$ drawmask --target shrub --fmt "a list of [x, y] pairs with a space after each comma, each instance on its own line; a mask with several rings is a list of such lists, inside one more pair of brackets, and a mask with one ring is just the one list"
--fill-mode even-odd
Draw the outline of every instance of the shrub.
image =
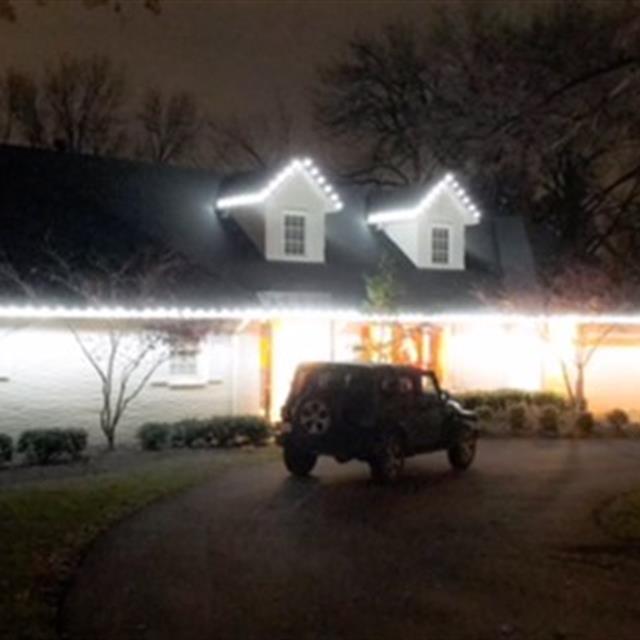
[[484, 405], [480, 405], [475, 408], [475, 411], [479, 421], [484, 422], [489, 422], [493, 419], [494, 415], [493, 411], [490, 406]]
[[87, 445], [87, 434], [85, 430], [79, 429], [39, 429], [22, 432], [18, 440], [17, 451], [24, 454], [29, 461], [39, 464], [46, 464], [54, 458], [68, 454], [74, 459], [78, 458]]
[[575, 427], [580, 434], [586, 436], [591, 435], [594, 429], [595, 423], [594, 417], [592, 413], [587, 411], [584, 411], [579, 413], [576, 417], [574, 424]]
[[546, 405], [541, 409], [539, 417], [539, 423], [540, 429], [544, 434], [553, 435], [557, 434], [559, 430], [559, 416], [558, 409], [553, 405]]
[[630, 421], [627, 413], [621, 409], [614, 409], [606, 414], [606, 419], [610, 426], [614, 428], [618, 432], [622, 431], [624, 427], [628, 425]]
[[12, 438], [9, 436], [4, 434], [0, 434], [0, 462], [9, 462], [12, 460], [14, 447]]
[[532, 392], [514, 389], [499, 389], [501, 390], [465, 392], [457, 395], [462, 404], [470, 409], [474, 409], [481, 405], [488, 406], [494, 412], [507, 410], [511, 406], [518, 404], [531, 405], [539, 407], [552, 405], [559, 410], [567, 409], [567, 403], [565, 399], [562, 395], [548, 391]]
[[270, 435], [270, 428], [268, 422], [261, 417], [249, 416], [216, 416], [205, 419], [187, 419], [174, 423], [148, 423], [141, 426], [137, 435], [143, 449], [150, 450], [159, 450], [169, 446], [178, 448], [185, 447], [209, 446], [222, 447], [239, 446], [245, 444], [259, 445], [264, 443]]
[[144, 423], [139, 429], [137, 435], [143, 449], [148, 450], [159, 450], [166, 447], [169, 443], [170, 439], [170, 428], [168, 424], [164, 423]]
[[527, 425], [527, 410], [525, 405], [523, 403], [514, 405], [509, 409], [508, 416], [508, 420], [509, 426], [512, 431], [521, 431], [525, 429]]

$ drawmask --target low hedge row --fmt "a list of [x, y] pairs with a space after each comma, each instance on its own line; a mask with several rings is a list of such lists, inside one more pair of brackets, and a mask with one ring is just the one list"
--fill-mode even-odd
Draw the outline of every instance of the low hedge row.
[[24, 454], [28, 461], [37, 464], [46, 464], [56, 457], [69, 456], [73, 459], [77, 459], [86, 448], [87, 444], [87, 432], [82, 429], [70, 429], [38, 429], [25, 431], [20, 436], [17, 443], [17, 452]]
[[488, 407], [493, 411], [504, 411], [514, 405], [524, 405], [530, 407], [554, 406], [559, 410], [568, 409], [568, 403], [563, 395], [547, 391], [528, 391], [513, 389], [501, 389], [490, 391], [473, 391], [456, 394], [456, 398], [466, 407], [470, 409], [475, 409], [479, 407]]
[[14, 448], [13, 439], [9, 436], [5, 434], [0, 434], [0, 464], [3, 463], [9, 462], [12, 460]]
[[216, 416], [205, 419], [187, 419], [172, 423], [153, 422], [142, 425], [138, 431], [137, 436], [143, 449], [150, 450], [158, 450], [170, 447], [176, 448], [215, 447], [224, 447], [239, 446], [244, 444], [263, 445], [270, 435], [269, 423], [263, 418], [256, 416]]

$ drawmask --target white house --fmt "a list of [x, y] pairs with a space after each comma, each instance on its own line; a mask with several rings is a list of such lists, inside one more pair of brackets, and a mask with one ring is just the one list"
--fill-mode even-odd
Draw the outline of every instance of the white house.
[[[640, 379], [640, 319], [633, 316], [583, 317], [503, 314], [481, 302], [480, 291], [526, 290], [536, 285], [535, 255], [522, 221], [518, 216], [500, 217], [479, 207], [457, 177], [448, 174], [425, 188], [389, 193], [330, 181], [310, 159], [295, 159], [271, 173], [233, 176], [10, 147], [0, 147], [0, 210], [4, 251], [28, 264], [45, 238], [61, 250], [136, 251], [138, 247], [152, 242], [179, 253], [192, 264], [191, 275], [169, 286], [167, 297], [147, 307], [135, 299], [92, 307], [50, 287], [44, 294], [29, 298], [7, 285], [0, 303], [0, 431], [12, 433], [38, 426], [80, 426], [96, 429], [101, 387], [76, 338], [100, 340], [108, 323], [135, 335], [151, 326], [198, 326], [195, 339], [175, 347], [128, 412], [119, 433], [130, 434], [141, 422], [218, 414], [257, 413], [276, 420], [296, 366], [303, 361], [376, 359], [375, 345], [393, 333], [392, 359], [434, 368], [450, 390], [513, 388], [563, 390], [560, 359], [571, 359], [575, 335], [603, 324], [614, 327], [588, 369], [587, 392], [593, 409], [637, 409], [636, 380]], [[392, 256], [399, 296], [395, 309], [376, 313], [367, 303], [366, 280], [377, 273], [382, 255]]]

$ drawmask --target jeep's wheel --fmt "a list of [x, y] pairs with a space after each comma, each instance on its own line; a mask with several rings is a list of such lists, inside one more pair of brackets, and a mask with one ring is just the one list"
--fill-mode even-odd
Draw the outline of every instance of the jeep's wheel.
[[372, 457], [370, 461], [371, 476], [374, 481], [380, 483], [387, 483], [395, 481], [400, 475], [403, 469], [405, 456], [403, 444], [400, 438], [396, 435], [390, 435], [382, 441]]
[[461, 470], [467, 469], [472, 463], [474, 459], [476, 451], [477, 435], [472, 429], [466, 428], [461, 432], [457, 442], [453, 446], [448, 449], [448, 458], [451, 465], [454, 469]]
[[331, 416], [329, 407], [324, 401], [316, 398], [310, 398], [303, 403], [299, 410], [296, 422], [303, 431], [308, 434], [322, 434], [329, 430], [331, 423]]
[[284, 447], [283, 455], [285, 466], [291, 474], [301, 477], [308, 476], [316, 464], [317, 459], [317, 455], [289, 445]]

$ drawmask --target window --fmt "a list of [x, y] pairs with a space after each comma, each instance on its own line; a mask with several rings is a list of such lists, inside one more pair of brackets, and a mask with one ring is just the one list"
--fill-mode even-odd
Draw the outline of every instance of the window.
[[198, 362], [199, 363], [200, 348], [199, 341], [181, 341], [172, 345], [169, 364], [170, 376], [176, 378], [192, 378], [198, 376], [199, 370]]
[[422, 393], [426, 395], [433, 396], [437, 395], [437, 390], [434, 379], [429, 375], [421, 375], [421, 387]]
[[304, 256], [306, 251], [305, 240], [305, 233], [306, 219], [304, 215], [288, 213], [284, 217], [284, 253], [288, 256]]
[[432, 264], [443, 265], [448, 265], [450, 260], [450, 229], [447, 227], [433, 227], [431, 233], [431, 258]]

